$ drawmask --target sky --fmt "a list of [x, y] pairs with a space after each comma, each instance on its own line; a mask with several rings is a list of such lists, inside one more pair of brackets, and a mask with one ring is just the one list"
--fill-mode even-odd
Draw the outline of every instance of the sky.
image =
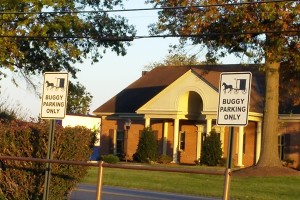
[[[121, 91], [134, 81], [141, 77], [146, 65], [163, 60], [168, 54], [169, 44], [178, 44], [178, 39], [174, 38], [152, 38], [148, 39], [138, 39], [133, 41], [127, 49], [127, 55], [118, 57], [116, 53], [108, 51], [99, 62], [92, 65], [88, 59], [84, 63], [74, 65], [81, 70], [77, 75], [79, 82], [86, 87], [86, 91], [90, 92], [93, 97], [93, 100], [90, 109], [91, 110], [90, 115], [97, 108]], [[1, 96], [0, 103], [4, 101], [8, 103], [8, 105], [18, 107], [28, 117], [36, 118], [39, 116], [41, 109], [41, 101], [34, 91], [27, 86], [25, 82], [18, 78], [18, 88], [11, 82], [11, 78], [17, 76], [10, 74], [8, 78], [1, 80]], [[157, 11], [144, 11], [140, 12], [128, 12], [118, 13], [126, 16], [131, 24], [135, 25], [137, 31], [137, 35], [141, 36], [145, 35], [149, 35], [148, 25], [157, 21]], [[145, 5], [143, 0], [129, 0], [125, 5], [125, 9], [141, 8], [150, 7], [150, 5]], [[42, 83], [44, 78], [41, 76], [35, 77], [35, 81]], [[42, 85], [36, 90], [40, 93], [42, 93]]]
[[[86, 91], [90, 92], [93, 97], [93, 100], [90, 108], [91, 112], [107, 101], [141, 76], [144, 70], [145, 65], [161, 60], [167, 55], [169, 44], [173, 44], [176, 43], [177, 39], [168, 39], [158, 38], [156, 39], [139, 39], [131, 42], [131, 46], [127, 47], [127, 55], [123, 56], [118, 56], [115, 52], [108, 51], [99, 62], [92, 65], [90, 60], [85, 60], [85, 62], [81, 64], [75, 64], [75, 66], [81, 70], [77, 75], [78, 79], [72, 82], [78, 81], [86, 87]], [[23, 80], [16, 75], [6, 71], [9, 76], [1, 81], [1, 97], [0, 102], [4, 100], [7, 105], [20, 108], [21, 112], [26, 112], [27, 116], [35, 118], [39, 116], [41, 108], [41, 101], [32, 89], [31, 90]], [[143, 11], [141, 12], [127, 12], [117, 13], [124, 15], [128, 18], [130, 24], [132, 24], [136, 27], [137, 35], [149, 35], [147, 26], [157, 20], [156, 11]], [[131, 0], [126, 3], [125, 8], [129, 9], [134, 8], [141, 8], [150, 7], [149, 5], [145, 5], [143, 0]], [[35, 77], [35, 81], [42, 83], [43, 81], [43, 76]], [[17, 79], [18, 84], [17, 88], [11, 81], [13, 77]], [[42, 93], [42, 85], [36, 90], [40, 93]]]

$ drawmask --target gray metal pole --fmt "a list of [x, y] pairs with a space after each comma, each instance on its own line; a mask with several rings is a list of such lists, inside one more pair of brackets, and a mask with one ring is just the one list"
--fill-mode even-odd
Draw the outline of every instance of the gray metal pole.
[[[48, 146], [47, 155], [47, 159], [52, 159], [52, 155], [54, 139], [55, 121], [56, 120], [52, 119], [50, 121], [50, 126], [48, 140]], [[43, 200], [48, 200], [49, 196], [50, 181], [51, 171], [51, 163], [47, 162], [49, 163], [46, 163], [45, 180], [44, 189]]]
[[231, 177], [232, 159], [233, 146], [234, 138], [234, 127], [230, 127], [230, 132], [228, 136], [228, 150], [227, 163], [227, 167], [225, 173], [224, 187], [223, 196], [223, 200], [227, 200], [229, 199], [230, 181]]

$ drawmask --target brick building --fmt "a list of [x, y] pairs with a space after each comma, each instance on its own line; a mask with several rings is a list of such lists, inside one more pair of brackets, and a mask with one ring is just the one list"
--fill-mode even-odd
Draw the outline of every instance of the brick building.
[[[222, 143], [223, 155], [227, 157], [227, 137], [230, 127], [220, 127], [216, 125], [218, 105], [219, 77], [221, 72], [252, 71], [252, 79], [250, 105], [247, 127], [234, 127], [235, 138], [234, 143], [234, 161], [236, 166], [251, 166], [258, 161], [261, 147], [261, 143], [264, 97], [265, 86], [263, 73], [259, 71], [257, 66], [251, 65], [247, 66], [241, 65], [205, 65], [201, 66], [175, 66], [158, 67], [148, 72], [143, 73], [141, 77], [97, 109], [93, 113], [102, 118], [101, 133], [101, 155], [112, 153], [120, 155], [125, 154], [128, 159], [132, 159], [132, 155], [136, 152], [140, 133], [145, 127], [150, 127], [155, 133], [159, 148], [159, 153], [172, 156], [174, 163], [193, 163], [200, 158], [201, 146], [204, 138], [213, 128], [219, 133]], [[300, 156], [300, 115], [296, 113], [290, 114], [280, 113], [280, 128], [278, 134], [279, 141], [278, 148], [281, 159], [291, 159], [295, 161], [293, 167], [299, 168]]]

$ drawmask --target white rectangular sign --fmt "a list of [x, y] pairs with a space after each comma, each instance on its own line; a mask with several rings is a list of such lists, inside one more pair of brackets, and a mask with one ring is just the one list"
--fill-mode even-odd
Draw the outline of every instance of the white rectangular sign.
[[246, 126], [248, 123], [248, 114], [250, 101], [251, 83], [252, 76], [251, 72], [225, 72], [220, 74], [219, 97], [219, 101], [217, 123], [218, 125], [239, 126]]
[[45, 73], [44, 74], [44, 78], [43, 91], [41, 109], [41, 118], [44, 119], [61, 119], [65, 117], [67, 104], [68, 84], [69, 84], [68, 79], [68, 73], [54, 72], [47, 72]]

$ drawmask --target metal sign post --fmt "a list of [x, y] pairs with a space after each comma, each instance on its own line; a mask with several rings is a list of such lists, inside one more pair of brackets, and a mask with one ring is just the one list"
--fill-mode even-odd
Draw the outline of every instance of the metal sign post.
[[[44, 82], [42, 99], [41, 110], [41, 119], [50, 119], [50, 126], [48, 140], [47, 159], [51, 160], [52, 158], [53, 145], [54, 141], [55, 119], [63, 119], [65, 116], [67, 104], [68, 84], [68, 73], [54, 72], [46, 72], [44, 75]], [[45, 178], [44, 189], [43, 200], [48, 200], [49, 196], [50, 181], [51, 173], [51, 163], [48, 162], [46, 165]]]
[[[55, 121], [54, 119], [53, 119], [51, 120], [50, 121], [50, 127], [48, 139], [48, 144], [47, 159], [52, 159], [53, 144], [54, 140]], [[49, 196], [50, 179], [51, 173], [51, 163], [46, 163], [45, 180], [44, 189], [43, 200], [48, 200]]]
[[224, 73], [221, 73], [220, 77], [219, 92], [219, 103], [217, 121], [218, 126], [226, 126], [226, 125], [230, 127], [228, 138], [228, 145], [227, 166], [225, 176], [223, 198], [225, 200], [229, 199], [230, 180], [231, 176], [232, 160], [232, 156], [234, 137], [234, 126], [246, 126], [248, 123], [248, 116], [250, 99], [251, 81], [252, 76], [251, 72], [228, 72]]
[[234, 127], [230, 127], [230, 132], [228, 136], [228, 149], [227, 164], [225, 172], [224, 187], [223, 196], [223, 200], [227, 200], [229, 197], [229, 192], [231, 176], [232, 160], [233, 145], [234, 139]]

